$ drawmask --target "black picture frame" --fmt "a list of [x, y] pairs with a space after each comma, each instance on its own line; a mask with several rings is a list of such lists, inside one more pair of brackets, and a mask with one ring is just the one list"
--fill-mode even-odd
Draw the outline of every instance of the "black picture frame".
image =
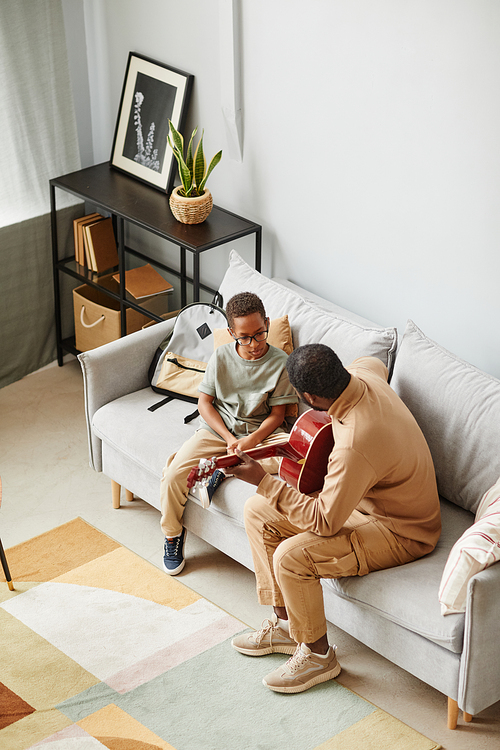
[[172, 152], [167, 143], [169, 118], [177, 130], [183, 131], [194, 76], [134, 52], [130, 52], [128, 59], [114, 136], [110, 162], [112, 167], [169, 194], [173, 188], [177, 165]]

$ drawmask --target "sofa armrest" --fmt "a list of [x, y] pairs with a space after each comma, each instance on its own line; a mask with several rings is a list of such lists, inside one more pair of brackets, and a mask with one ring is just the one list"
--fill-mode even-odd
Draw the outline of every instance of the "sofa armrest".
[[500, 561], [477, 574], [469, 581], [468, 588], [463, 651], [460, 670], [458, 704], [462, 710], [473, 715], [478, 713], [500, 699], [500, 673], [498, 669], [497, 648], [500, 641]]
[[81, 353], [78, 357], [82, 368], [84, 384], [84, 403], [89, 445], [89, 465], [97, 471], [102, 471], [102, 462], [101, 441], [92, 433], [92, 420], [96, 411], [109, 402], [148, 386], [148, 370], [157, 347], [173, 327], [175, 319], [169, 319], [95, 349]]

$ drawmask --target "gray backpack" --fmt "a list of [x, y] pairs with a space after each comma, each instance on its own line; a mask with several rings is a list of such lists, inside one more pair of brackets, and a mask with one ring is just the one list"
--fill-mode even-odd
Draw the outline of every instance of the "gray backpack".
[[[217, 328], [227, 328], [227, 318], [222, 306], [222, 297], [217, 293], [213, 303], [193, 303], [186, 306], [178, 313], [172, 330], [161, 343], [156, 351], [150, 366], [148, 374], [150, 385], [155, 392], [166, 395], [165, 399], [151, 406], [148, 410], [153, 411], [175, 398], [196, 404], [198, 400], [198, 389], [203, 378], [207, 363], [214, 350], [213, 330]], [[185, 418], [185, 423], [192, 421], [198, 414], [197, 410]]]

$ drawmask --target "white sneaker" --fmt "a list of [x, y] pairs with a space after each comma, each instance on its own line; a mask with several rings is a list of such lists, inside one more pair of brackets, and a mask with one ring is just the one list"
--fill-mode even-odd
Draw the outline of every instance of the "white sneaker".
[[278, 619], [275, 613], [272, 618], [264, 620], [260, 630], [235, 636], [232, 641], [232, 646], [241, 653], [252, 656], [260, 656], [275, 653], [293, 654], [297, 647], [297, 643], [283, 630], [278, 625]]
[[263, 684], [273, 691], [281, 693], [297, 693], [302, 692], [317, 684], [336, 678], [341, 673], [341, 668], [336, 658], [336, 646], [330, 647], [325, 657], [314, 653], [303, 643], [298, 645], [293, 656], [283, 665], [263, 678]]

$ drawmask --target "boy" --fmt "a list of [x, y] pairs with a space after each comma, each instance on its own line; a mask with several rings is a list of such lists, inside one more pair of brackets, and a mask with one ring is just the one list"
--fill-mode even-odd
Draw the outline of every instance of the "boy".
[[[238, 450], [245, 451], [255, 447], [273, 433], [281, 433], [287, 404], [297, 403], [297, 397], [289, 381], [286, 368], [287, 354], [267, 343], [269, 324], [261, 298], [252, 293], [244, 292], [231, 297], [226, 308], [230, 334], [235, 341], [219, 347], [210, 358], [200, 389], [198, 407], [200, 414], [200, 428], [179, 450], [168, 459], [161, 481], [162, 530], [165, 536], [163, 567], [168, 574], [175, 575], [181, 572], [185, 563], [183, 550], [185, 535], [182, 519], [188, 492], [187, 477], [190, 471], [201, 459], [224, 455]], [[262, 460], [262, 467], [271, 474], [277, 472], [277, 458]], [[220, 471], [209, 489], [207, 506], [214, 491], [225, 476]]]

